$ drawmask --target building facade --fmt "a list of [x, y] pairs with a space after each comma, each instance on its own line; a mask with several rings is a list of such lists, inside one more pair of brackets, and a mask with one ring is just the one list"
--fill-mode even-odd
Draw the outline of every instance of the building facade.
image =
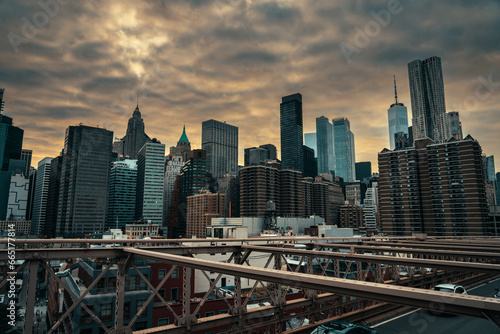
[[281, 149], [281, 161], [283, 169], [291, 169], [303, 172], [304, 168], [303, 147], [303, 121], [302, 100], [302, 96], [299, 92], [295, 94], [283, 97], [280, 106], [280, 127]]
[[335, 176], [342, 177], [345, 182], [351, 182], [356, 179], [355, 170], [355, 146], [354, 135], [350, 129], [350, 121], [345, 117], [332, 119], [334, 130], [335, 163]]
[[312, 148], [315, 152], [315, 156], [316, 158], [318, 157], [317, 146], [317, 137], [316, 133], [305, 133], [304, 136], [304, 140], [305, 146]]
[[149, 220], [155, 224], [162, 224], [163, 214], [163, 200], [164, 192], [163, 188], [164, 182], [164, 173], [165, 145], [157, 141], [153, 140], [152, 142], [148, 142], [140, 149], [137, 162], [137, 172], [136, 195], [135, 216], [136, 220]]
[[333, 126], [330, 122], [327, 117], [323, 116], [316, 118], [316, 135], [317, 145], [318, 173], [330, 173], [335, 170], [335, 153], [333, 131]]
[[45, 157], [47, 158], [42, 159], [38, 164], [37, 174], [35, 186], [35, 190], [33, 202], [33, 212], [31, 228], [32, 228], [32, 234], [39, 234], [43, 233], [45, 229], [47, 205], [47, 201], [49, 188], [49, 184], [51, 169], [51, 165], [53, 158]]
[[130, 159], [138, 159], [139, 150], [143, 147], [146, 142], [151, 142], [151, 140], [145, 132], [145, 127], [138, 104], [135, 109], [131, 118], [129, 119], [126, 134], [125, 136], [113, 145], [114, 152], [119, 154], [119, 156], [126, 157]]
[[463, 140], [462, 126], [459, 115], [459, 112], [455, 111], [451, 111], [451, 112], [446, 113], [446, 129], [447, 133], [446, 138], [448, 139], [452, 137], [456, 139], [457, 140]]
[[225, 217], [225, 194], [214, 194], [204, 190], [202, 193], [190, 196], [187, 199], [187, 230], [186, 237], [189, 238], [195, 237], [200, 238], [205, 238], [206, 231], [206, 227], [211, 224], [212, 218]]
[[279, 170], [270, 166], [263, 165], [253, 166], [243, 167], [240, 171], [240, 217], [264, 217], [266, 210], [266, 203], [269, 201], [276, 203], [276, 209], [279, 213], [280, 193], [280, 185]]
[[110, 171], [109, 184], [109, 194], [108, 207], [107, 228], [123, 228], [127, 224], [131, 224], [135, 218], [136, 193], [137, 179], [137, 160], [129, 159], [125, 159], [125, 160], [112, 162]]
[[112, 159], [112, 147], [113, 133], [105, 129], [81, 125], [68, 127], [66, 131], [65, 142], [62, 158], [61, 177], [56, 228], [56, 234], [66, 237], [81, 237], [104, 230], [107, 216], [109, 173]]
[[202, 149], [206, 151], [207, 170], [216, 181], [227, 173], [237, 174], [238, 168], [238, 127], [211, 119], [202, 123]]
[[486, 201], [486, 191], [481, 154], [482, 150], [478, 142], [469, 135], [462, 141], [451, 139], [444, 143], [436, 143], [427, 138], [415, 141], [415, 147], [404, 151], [395, 151], [383, 150], [379, 155], [379, 201], [381, 229], [389, 235], [408, 236], [414, 233], [424, 233], [437, 236], [490, 235], [488, 209]]
[[426, 137], [438, 142], [442, 142], [446, 140], [446, 110], [445, 103], [444, 84], [441, 61], [440, 57], [431, 57], [424, 60], [414, 60], [408, 64], [408, 70], [412, 111], [413, 141]]

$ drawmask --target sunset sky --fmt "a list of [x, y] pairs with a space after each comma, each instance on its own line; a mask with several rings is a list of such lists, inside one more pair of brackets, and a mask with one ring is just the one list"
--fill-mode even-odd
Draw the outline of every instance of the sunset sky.
[[484, 153], [498, 157], [496, 170], [500, 172], [500, 1], [413, 1], [341, 1], [319, 0], [298, 1], [214, 0], [117, 1], [35, 0], [1, 1], [0, 5], [0, 87], [5, 89], [5, 113], [13, 118], [16, 125], [24, 129], [24, 148], [33, 150], [33, 167], [45, 156], [56, 157], [63, 147], [65, 129], [70, 125], [82, 124], [104, 127], [114, 132], [115, 137], [124, 137], [128, 120], [135, 108], [137, 95], [147, 134], [170, 146], [175, 145], [181, 134], [184, 123], [193, 148], [201, 148], [201, 121], [213, 118], [239, 127], [240, 164], [243, 164], [243, 148], [269, 143], [279, 146], [279, 105], [283, 96], [298, 92], [303, 96], [304, 132], [315, 132], [315, 118], [323, 115], [329, 118], [347, 116], [355, 135], [356, 161], [371, 161], [375, 172], [377, 168], [377, 153], [389, 146], [387, 109], [394, 100], [393, 75], [397, 77], [399, 101], [405, 104], [411, 117], [407, 62], [439, 55], [442, 59], [447, 111], [460, 111], [464, 136], [470, 133], [482, 145]]

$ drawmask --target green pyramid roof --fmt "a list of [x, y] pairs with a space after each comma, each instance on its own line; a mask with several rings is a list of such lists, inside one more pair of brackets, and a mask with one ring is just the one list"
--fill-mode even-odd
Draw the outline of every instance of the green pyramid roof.
[[189, 141], [185, 131], [185, 126], [184, 124], [183, 131], [183, 132], [178, 142], [185, 142], [189, 143]]

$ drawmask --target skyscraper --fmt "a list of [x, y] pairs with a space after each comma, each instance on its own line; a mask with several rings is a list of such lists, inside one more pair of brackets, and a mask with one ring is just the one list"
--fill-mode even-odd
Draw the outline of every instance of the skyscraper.
[[398, 103], [397, 91], [396, 84], [396, 80], [394, 76], [394, 79], [395, 103], [391, 104], [390, 108], [388, 110], [389, 133], [390, 145], [390, 149], [394, 150], [396, 146], [395, 143], [395, 134], [401, 132], [405, 133], [408, 137], [408, 122], [407, 109], [403, 103]]
[[329, 174], [333, 171], [335, 171], [334, 139], [333, 130], [333, 125], [329, 122], [328, 117], [322, 116], [317, 118], [316, 119], [316, 135], [317, 145], [318, 173], [320, 174], [325, 173]]
[[141, 219], [150, 220], [154, 224], [162, 224], [163, 214], [163, 200], [164, 194], [163, 190], [164, 180], [164, 171], [165, 145], [153, 139], [153, 141], [145, 143], [138, 153], [137, 172], [136, 201], [135, 216], [137, 220]]
[[66, 237], [82, 237], [86, 234], [104, 231], [107, 214], [109, 173], [112, 157], [112, 147], [113, 133], [105, 129], [80, 125], [67, 127], [61, 169], [61, 178], [56, 229], [56, 234]]
[[57, 217], [59, 201], [59, 195], [61, 180], [62, 158], [62, 154], [51, 161], [49, 180], [46, 210], [44, 229], [43, 233], [49, 238], [54, 238], [58, 232], [56, 231], [57, 221]]
[[31, 165], [32, 159], [32, 150], [24, 149], [22, 149], [21, 153], [21, 157], [20, 159], [26, 162], [26, 168], [23, 174], [27, 178], [29, 178], [30, 174]]
[[211, 119], [203, 122], [202, 125], [202, 149], [206, 151], [207, 166], [207, 170], [216, 181], [227, 173], [236, 174], [238, 170], [238, 127]]
[[265, 144], [258, 147], [246, 148], [244, 151], [244, 166], [257, 165], [263, 163], [267, 160], [273, 160], [277, 159], [277, 154], [276, 147], [272, 144]]
[[452, 137], [456, 139], [457, 140], [462, 140], [463, 138], [462, 129], [462, 125], [459, 116], [459, 112], [455, 111], [451, 111], [451, 112], [446, 113], [446, 130], [447, 132], [446, 139], [448, 139]]
[[225, 195], [218, 193], [215, 194], [208, 191], [203, 191], [199, 194], [194, 195], [187, 197], [187, 213], [186, 236], [188, 238], [195, 236], [199, 238], [204, 238], [205, 236], [206, 226], [211, 225], [211, 218], [225, 217]]
[[335, 162], [335, 176], [342, 177], [345, 182], [352, 182], [356, 179], [355, 170], [355, 154], [354, 135], [350, 129], [350, 121], [345, 117], [332, 119], [334, 130]]
[[31, 228], [31, 234], [42, 234], [45, 230], [44, 226], [46, 221], [47, 200], [48, 196], [49, 181], [51, 170], [51, 163], [54, 158], [46, 157], [39, 162], [38, 165], [33, 203], [33, 212]]
[[122, 161], [116, 161], [112, 163], [110, 171], [109, 189], [108, 210], [107, 227], [112, 228], [124, 228], [126, 224], [130, 224], [133, 223], [135, 216], [136, 192], [137, 174], [137, 160], [130, 159], [126, 159]]
[[372, 168], [370, 160], [365, 162], [355, 162], [356, 179], [367, 184], [369, 183], [369, 180], [372, 175]]
[[303, 124], [302, 101], [302, 95], [299, 93], [283, 97], [280, 106], [280, 120], [281, 158], [282, 168], [297, 170], [303, 172], [304, 168], [303, 149]]
[[128, 124], [126, 135], [121, 139], [119, 144], [115, 144], [115, 150], [118, 154], [131, 159], [138, 159], [138, 154], [139, 150], [143, 147], [146, 142], [151, 142], [150, 137], [145, 133], [145, 129], [144, 120], [142, 119], [138, 104], [137, 104], [136, 108], [133, 113], [132, 117], [129, 119]]
[[412, 111], [413, 140], [415, 141], [421, 138], [427, 137], [437, 142], [442, 142], [446, 140], [445, 114], [446, 114], [445, 102], [444, 85], [441, 62], [440, 57], [431, 57], [424, 60], [414, 60], [408, 64], [408, 68]]

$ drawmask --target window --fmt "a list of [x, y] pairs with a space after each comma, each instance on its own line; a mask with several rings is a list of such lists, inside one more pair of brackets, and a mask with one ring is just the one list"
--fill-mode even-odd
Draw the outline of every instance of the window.
[[213, 311], [209, 311], [211, 312], [206, 312], [205, 315], [205, 317], [210, 317], [215, 315], [215, 312]]
[[160, 289], [159, 291], [159, 295], [163, 298], [165, 299], [165, 291], [166, 293], [165, 289]]
[[[139, 290], [147, 290], [146, 285], [146, 281], [143, 279], [139, 277]], [[148, 279], [147, 275], [144, 276]]]
[[223, 310], [220, 310], [219, 314], [228, 314], [229, 312], [229, 310], [227, 309]]
[[124, 320], [129, 319], [131, 314], [131, 300], [130, 302], [129, 300], [124, 302]]
[[129, 291], [134, 291], [136, 290], [137, 282], [137, 276], [129, 276], [128, 279], [128, 283]]
[[177, 268], [175, 269], [174, 269], [171, 275], [172, 280], [173, 279], [175, 279], [179, 278], [179, 269]]
[[165, 277], [166, 273], [166, 269], [160, 269], [158, 272], [158, 279], [161, 280]]
[[[86, 310], [82, 309], [81, 314], [80, 320], [80, 324], [84, 325], [85, 324], [92, 324], [93, 322], [93, 320], [89, 313]], [[92, 305], [87, 305], [89, 309], [93, 312], [94, 312], [94, 306]]]
[[100, 318], [103, 322], [112, 320], [113, 303], [107, 303], [105, 304], [101, 304], [100, 311]]
[[169, 325], [169, 318], [162, 318], [158, 320], [158, 326], [164, 326]]
[[147, 329], [147, 321], [138, 321], [135, 326], [135, 328], [136, 330]]
[[171, 300], [174, 301], [179, 299], [178, 296], [178, 288], [171, 288]]

